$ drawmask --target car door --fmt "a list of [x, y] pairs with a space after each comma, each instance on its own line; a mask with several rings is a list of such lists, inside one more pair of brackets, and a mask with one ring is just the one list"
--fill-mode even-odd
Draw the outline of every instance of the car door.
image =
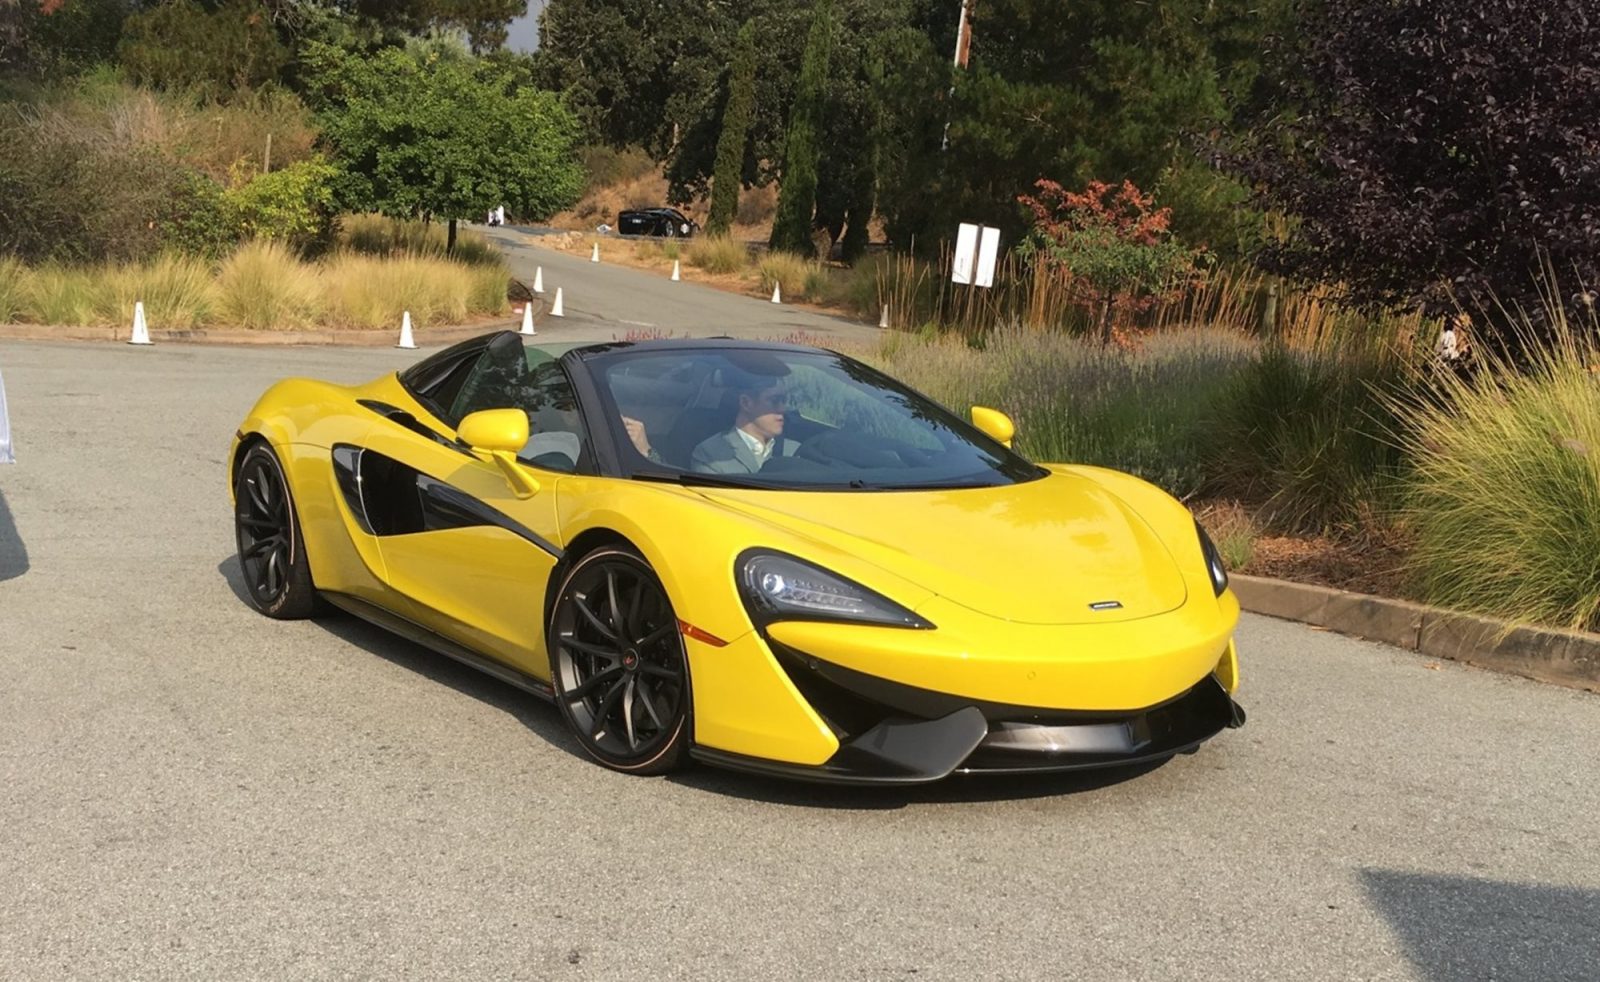
[[[584, 459], [583, 430], [570, 384], [559, 365], [542, 352], [528, 353], [515, 333], [497, 335], [468, 370], [448, 405], [431, 405], [451, 433], [433, 437], [422, 434], [426, 427], [376, 425], [366, 441], [358, 467], [368, 520], [377, 528], [387, 585], [410, 600], [428, 628], [543, 680], [549, 675], [543, 636], [544, 596], [551, 571], [560, 557], [556, 485]], [[520, 408], [529, 414], [531, 436], [519, 460], [539, 484], [538, 492], [519, 498], [499, 468], [452, 441], [455, 427], [471, 412], [494, 408]]]

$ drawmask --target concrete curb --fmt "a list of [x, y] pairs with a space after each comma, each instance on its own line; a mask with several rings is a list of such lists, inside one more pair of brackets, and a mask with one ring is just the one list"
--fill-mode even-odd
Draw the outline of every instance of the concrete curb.
[[[151, 328], [148, 333], [155, 344], [171, 343], [250, 346], [328, 346], [373, 347], [394, 346], [400, 333], [397, 324], [394, 329], [327, 329], [280, 331], [225, 328], [169, 329]], [[115, 327], [49, 326], [26, 324], [0, 324], [0, 340], [99, 342], [127, 342], [132, 328], [127, 324]], [[471, 324], [415, 328], [414, 337], [419, 346], [449, 344], [497, 330], [520, 328], [520, 317], [493, 319]], [[536, 315], [543, 312], [536, 306]]]
[[1324, 587], [1234, 573], [1230, 578], [1233, 591], [1246, 611], [1319, 626], [1347, 635], [1389, 644], [1434, 658], [1447, 659], [1546, 682], [1600, 693], [1600, 635], [1515, 625], [1505, 621], [1407, 602]]

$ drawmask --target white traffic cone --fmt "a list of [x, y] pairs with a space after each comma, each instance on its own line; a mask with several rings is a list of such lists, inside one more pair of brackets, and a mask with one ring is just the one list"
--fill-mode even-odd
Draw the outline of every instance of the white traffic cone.
[[598, 241], [593, 244], [590, 260], [592, 263], [596, 263], [600, 262], [600, 251]]
[[564, 317], [563, 300], [563, 295], [562, 288], [558, 287], [556, 291], [554, 302], [549, 312], [549, 316], [554, 317]]
[[144, 308], [141, 301], [136, 301], [135, 306], [130, 338], [128, 343], [138, 345], [149, 345], [153, 344], [148, 332]]
[[770, 302], [774, 304], [781, 304], [781, 294], [779, 284], [775, 282], [773, 291]]
[[542, 266], [537, 266], [532, 290], [535, 295], [542, 295], [544, 291], [542, 275]]
[[403, 315], [400, 337], [396, 347], [403, 349], [415, 349], [417, 346], [414, 341], [411, 317], [408, 309]]
[[878, 325], [879, 329], [887, 329], [889, 326], [889, 308], [885, 304], [882, 308]]
[[681, 271], [680, 260], [675, 259], [670, 279], [674, 282], [679, 282], [681, 279]]
[[523, 306], [522, 323], [520, 333], [526, 336], [532, 336], [537, 334], [534, 325], [532, 309], [532, 302], [531, 300]]

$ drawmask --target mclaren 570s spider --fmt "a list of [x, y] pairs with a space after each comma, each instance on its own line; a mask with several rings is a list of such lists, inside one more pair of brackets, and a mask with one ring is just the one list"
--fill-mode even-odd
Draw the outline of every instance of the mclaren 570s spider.
[[1011, 449], [1013, 425], [1001, 411], [973, 406], [969, 421], [853, 358], [801, 345], [713, 339], [534, 347], [509, 330], [469, 340], [358, 387], [291, 378], [269, 388], [240, 427], [229, 459], [239, 555], [251, 604], [272, 618], [310, 617], [330, 603], [553, 702], [588, 755], [621, 772], [660, 774], [693, 760], [822, 783], [911, 784], [963, 773], [1043, 772], [1131, 764], [1188, 752], [1245, 717], [1233, 697], [1240, 678], [1233, 635], [1240, 611], [1217, 550], [1183, 504], [1139, 478], [1099, 467], [1033, 463]]

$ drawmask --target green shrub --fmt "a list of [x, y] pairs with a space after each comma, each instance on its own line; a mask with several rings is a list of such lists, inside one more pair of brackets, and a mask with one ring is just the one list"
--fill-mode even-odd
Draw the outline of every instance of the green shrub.
[[170, 248], [189, 254], [216, 258], [226, 255], [236, 247], [240, 238], [238, 225], [228, 202], [225, 189], [210, 177], [190, 170], [179, 175], [159, 223], [163, 242]]
[[748, 260], [748, 252], [744, 244], [727, 237], [704, 237], [693, 239], [687, 249], [687, 259], [690, 264], [714, 274], [736, 273], [743, 269]]
[[1402, 513], [1417, 542], [1412, 557], [1415, 586], [1427, 601], [1516, 620], [1600, 632], [1600, 345], [1580, 338], [1562, 321], [1554, 343], [1536, 351], [1532, 364], [1522, 369], [1494, 361], [1475, 377], [1442, 376], [1429, 396], [1391, 399], [1391, 411], [1410, 419], [1403, 442], [1412, 462]]
[[1394, 440], [1394, 419], [1380, 395], [1397, 391], [1403, 386], [1404, 366], [1380, 352], [1329, 346], [1300, 351], [1277, 343], [1266, 347], [1230, 384], [1217, 409], [1208, 468], [1214, 489], [1264, 503], [1267, 522], [1291, 531], [1355, 530], [1389, 502], [1404, 459]]
[[879, 352], [870, 358], [890, 373], [960, 412], [975, 403], [1001, 409], [1017, 423], [1017, 449], [1034, 460], [1095, 464], [1130, 471], [1180, 496], [1194, 495], [1206, 482], [1205, 459], [1211, 441], [1205, 418], [1233, 377], [1249, 364], [1253, 349], [1249, 341], [1227, 332], [1191, 331], [1152, 335], [1132, 351], [1066, 336], [1011, 326], [990, 333], [981, 351], [948, 334], [924, 341], [902, 333], [885, 335]]
[[259, 176], [224, 192], [224, 200], [240, 238], [284, 241], [303, 254], [325, 251], [332, 237], [334, 182], [340, 171], [317, 156]]

